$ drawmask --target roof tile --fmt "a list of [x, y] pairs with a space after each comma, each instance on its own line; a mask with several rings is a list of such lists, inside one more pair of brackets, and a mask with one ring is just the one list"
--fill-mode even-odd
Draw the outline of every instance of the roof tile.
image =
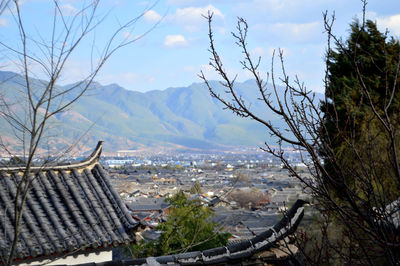
[[[33, 168], [34, 176], [29, 177], [31, 182], [20, 224], [20, 233], [17, 245], [16, 258], [20, 259], [57, 254], [62, 254], [90, 247], [94, 248], [117, 245], [133, 241], [134, 237], [130, 233], [138, 224], [132, 217], [117, 193], [110, 184], [108, 174], [98, 162], [101, 150], [101, 145], [98, 146], [90, 158], [76, 164], [65, 166], [44, 167], [40, 169]], [[12, 242], [14, 229], [13, 223], [14, 219], [14, 201], [18, 183], [22, 178], [24, 168], [13, 167], [9, 168], [0, 168], [0, 256], [7, 257]]]

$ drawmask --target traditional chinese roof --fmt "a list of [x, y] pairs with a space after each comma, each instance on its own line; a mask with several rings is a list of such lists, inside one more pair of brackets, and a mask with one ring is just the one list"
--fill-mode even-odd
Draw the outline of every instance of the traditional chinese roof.
[[248, 240], [244, 240], [224, 246], [201, 251], [196, 251], [164, 256], [135, 259], [120, 261], [112, 261], [100, 263], [89, 263], [79, 265], [81, 266], [106, 266], [129, 265], [208, 265], [212, 264], [225, 265], [237, 264], [251, 258], [258, 253], [269, 250], [274, 247], [279, 245], [278, 243], [295, 231], [301, 220], [304, 214], [304, 208], [303, 206], [306, 202], [302, 200], [297, 200], [293, 206], [277, 224]]
[[142, 212], [149, 211], [149, 212], [156, 211], [162, 211], [167, 208], [170, 207], [170, 203], [166, 202], [165, 198], [161, 197], [159, 198], [139, 198], [134, 201], [131, 201], [127, 202], [127, 205], [128, 209], [134, 213], [138, 212]]
[[[31, 183], [24, 208], [20, 225], [20, 232], [17, 244], [15, 259], [23, 260], [27, 258], [64, 254], [92, 248], [115, 246], [132, 241], [130, 233], [138, 224], [131, 216], [125, 205], [110, 183], [108, 174], [99, 163], [99, 159], [103, 144], [99, 142], [96, 148], [88, 158], [77, 163], [66, 165], [59, 165], [36, 167], [31, 167]], [[1, 167], [0, 175], [0, 255], [7, 259], [14, 236], [14, 200], [18, 184], [21, 179], [25, 169], [24, 167]]]

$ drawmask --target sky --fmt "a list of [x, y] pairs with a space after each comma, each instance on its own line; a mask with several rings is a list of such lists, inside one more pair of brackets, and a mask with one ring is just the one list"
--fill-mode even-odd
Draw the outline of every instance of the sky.
[[[85, 77], [89, 71], [92, 64], [101, 54], [108, 41], [119, 27], [131, 19], [139, 18], [132, 26], [121, 30], [114, 40], [113, 46], [123, 41], [138, 40], [118, 50], [110, 57], [95, 79], [103, 85], [116, 83], [127, 89], [143, 92], [190, 85], [195, 82], [201, 82], [198, 75], [202, 69], [208, 79], [219, 79], [208, 64], [210, 55], [208, 51], [209, 46], [207, 21], [203, 16], [210, 10], [214, 15], [213, 28], [216, 47], [228, 72], [232, 77], [237, 74], [239, 82], [251, 78], [250, 74], [243, 70], [239, 62], [242, 55], [240, 50], [235, 44], [231, 32], [236, 30], [237, 17], [245, 18], [249, 26], [248, 33], [248, 46], [251, 55], [256, 59], [261, 56], [260, 74], [265, 75], [271, 71], [271, 56], [274, 49], [282, 49], [284, 54], [285, 68], [291, 78], [297, 76], [308, 88], [323, 93], [324, 59], [327, 38], [323, 25], [323, 12], [327, 11], [329, 15], [335, 14], [334, 33], [346, 40], [350, 23], [356, 18], [362, 18], [362, 3], [358, 0], [166, 0], [152, 1], [130, 0], [105, 0], [100, 2], [95, 19], [101, 22], [79, 45], [69, 59], [62, 72], [61, 85], [75, 82]], [[28, 52], [45, 62], [48, 45], [51, 41], [54, 9], [53, 1], [45, 0], [26, 0], [20, 2], [23, 25], [28, 37]], [[0, 69], [18, 71], [19, 58], [8, 48], [21, 49], [21, 43], [15, 23], [15, 7], [10, 7], [0, 17], [0, 41], [10, 47], [1, 46]], [[380, 31], [389, 30], [389, 34], [399, 40], [400, 32], [400, 2], [396, 0], [368, 0], [366, 17], [377, 22]], [[59, 6], [67, 23], [71, 21], [74, 16], [89, 1], [75, 0], [60, 0]], [[46, 78], [42, 68], [32, 63], [32, 75], [39, 78]], [[55, 25], [60, 35], [62, 20], [58, 18]], [[275, 73], [279, 75], [278, 68]]]

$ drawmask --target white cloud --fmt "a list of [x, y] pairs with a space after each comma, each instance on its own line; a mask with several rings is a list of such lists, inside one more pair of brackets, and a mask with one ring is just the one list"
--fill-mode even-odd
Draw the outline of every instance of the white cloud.
[[169, 5], [186, 6], [191, 6], [204, 4], [204, 1], [202, 0], [198, 1], [200, 0], [168, 0], [167, 3]]
[[[365, 17], [368, 19], [375, 20], [377, 16], [377, 13], [372, 11], [366, 11], [365, 13]], [[358, 18], [362, 18], [363, 14], [361, 11], [360, 13], [358, 13], [356, 17]]]
[[280, 52], [281, 51], [284, 58], [288, 57], [290, 55], [290, 51], [287, 47], [271, 48], [273, 47], [269, 48], [269, 50], [270, 54], [268, 55], [272, 56], [275, 51], [275, 58], [277, 58], [279, 56]]
[[280, 49], [283, 53], [283, 56], [286, 57], [290, 54], [290, 50], [286, 47], [273, 48], [273, 47], [264, 48], [264, 47], [257, 46], [250, 51], [250, 54], [253, 60], [255, 60], [257, 59], [255, 58], [260, 56], [266, 59], [271, 58], [275, 51], [275, 58], [279, 55], [279, 51]]
[[272, 30], [280, 33], [289, 34], [295, 37], [299, 37], [303, 38], [306, 36], [312, 35], [315, 31], [319, 29], [320, 23], [321, 22], [313, 22], [309, 23], [299, 23], [301, 24], [293, 23], [276, 23], [271, 26]]
[[144, 13], [144, 18], [147, 22], [151, 22], [152, 23], [160, 21], [162, 18], [162, 16], [155, 11], [153, 10], [149, 10]]
[[185, 46], [188, 44], [184, 36], [182, 35], [167, 35], [164, 42], [164, 45], [168, 47], [178, 47]]
[[127, 39], [132, 39], [133, 37], [133, 35], [129, 32], [124, 32], [123, 35], [124, 38]]
[[78, 10], [75, 7], [70, 4], [65, 4], [60, 7], [61, 11], [63, 14], [64, 15], [68, 16], [72, 16], [77, 13]]
[[253, 27], [250, 31], [257, 36], [262, 37], [264, 36], [270, 40], [288, 41], [297, 43], [300, 42], [304, 42], [312, 40], [320, 39], [320, 35], [322, 35], [322, 29], [321, 22], [311, 22], [307, 23], [282, 23], [262, 24], [258, 24]]
[[265, 1], [254, 1], [258, 4], [262, 4], [266, 5], [267, 8], [277, 11], [276, 10], [284, 9], [283, 8], [287, 7], [287, 5], [294, 2], [294, 1], [276, 0], [269, 0]]
[[0, 18], [0, 27], [4, 27], [8, 25], [8, 20], [4, 18]]
[[288, 10], [292, 8], [292, 5], [294, 5], [298, 2], [305, 2], [297, 0], [296, 1], [290, 0], [248, 0], [246, 1], [240, 1], [237, 5], [233, 7], [235, 11], [239, 12], [243, 11], [246, 15], [252, 13], [257, 15], [264, 14], [264, 16], [272, 15], [287, 14]]
[[268, 11], [269, 12], [275, 12], [280, 11], [281, 13], [280, 15], [286, 15], [290, 12], [294, 11], [298, 13], [304, 10], [317, 6], [325, 7], [324, 11], [330, 3], [336, 3], [340, 2], [345, 3], [348, 1], [344, 0], [285, 0], [236, 0], [238, 4], [235, 9], [241, 10], [246, 8], [256, 12], [255, 13]]
[[250, 51], [250, 54], [253, 58], [253, 56], [257, 57], [261, 56], [261, 57], [266, 55], [266, 50], [262, 47], [258, 46], [254, 48]]
[[400, 36], [400, 14], [397, 14], [392, 16], [386, 17], [377, 18], [377, 24], [380, 29], [384, 30], [388, 29], [390, 32], [390, 33], [395, 35]]
[[178, 24], [182, 26], [185, 30], [193, 32], [199, 29], [201, 25], [205, 25], [206, 21], [203, 16], [208, 14], [208, 10], [214, 14], [214, 18], [219, 18], [223, 19], [224, 17], [221, 11], [212, 5], [208, 5], [203, 7], [196, 7], [178, 8], [174, 14], [168, 16], [167, 19], [170, 22]]

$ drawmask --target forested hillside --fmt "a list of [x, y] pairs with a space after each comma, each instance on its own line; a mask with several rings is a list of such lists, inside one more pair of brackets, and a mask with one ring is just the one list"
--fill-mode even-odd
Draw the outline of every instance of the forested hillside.
[[[56, 147], [68, 143], [83, 136], [83, 141], [87, 147], [93, 147], [98, 140], [104, 140], [107, 150], [136, 149], [143, 147], [155, 147], [160, 146], [186, 148], [211, 149], [219, 149], [225, 145], [232, 146], [238, 145], [255, 146], [270, 139], [261, 125], [250, 120], [239, 118], [231, 113], [223, 110], [220, 104], [210, 97], [209, 92], [202, 83], [194, 83], [187, 87], [170, 88], [143, 93], [135, 91], [129, 91], [116, 84], [112, 84], [104, 86], [98, 83], [93, 83], [91, 88], [85, 96], [81, 98], [68, 110], [56, 116], [53, 120], [48, 133], [48, 138], [42, 144], [51, 144]], [[15, 109], [17, 113], [23, 106], [18, 105], [20, 94], [24, 89], [23, 78], [14, 73], [10, 72], [0, 72], [0, 81], [2, 82], [3, 96], [8, 98], [15, 102]], [[256, 97], [257, 93], [253, 80], [236, 84], [245, 100], [252, 103], [250, 108], [278, 126], [280, 122], [264, 109], [260, 101]], [[2, 125], [1, 132], [5, 139], [12, 142], [13, 134], [6, 125]], [[30, 79], [38, 90], [46, 82], [35, 79]], [[217, 81], [217, 88], [222, 89]]]

